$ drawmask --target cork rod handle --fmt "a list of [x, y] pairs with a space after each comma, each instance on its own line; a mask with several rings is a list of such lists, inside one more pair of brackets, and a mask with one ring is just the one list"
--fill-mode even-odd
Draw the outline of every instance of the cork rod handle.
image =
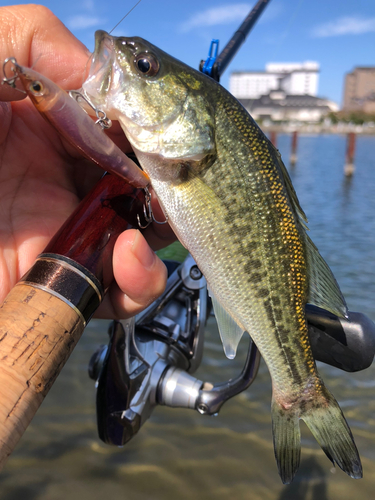
[[59, 298], [43, 290], [24, 284], [19, 284], [13, 288], [0, 308], [0, 470], [18, 442], [55, 380], [83, 332], [84, 324], [81, 318], [73, 308]]

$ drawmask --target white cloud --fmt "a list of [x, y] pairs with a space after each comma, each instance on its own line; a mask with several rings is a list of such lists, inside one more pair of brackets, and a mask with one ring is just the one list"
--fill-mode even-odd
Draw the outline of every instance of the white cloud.
[[67, 25], [69, 29], [74, 30], [78, 30], [83, 29], [90, 28], [101, 25], [104, 21], [101, 18], [93, 16], [85, 15], [77, 15], [72, 17], [67, 21]]
[[82, 8], [87, 11], [94, 11], [95, 7], [94, 0], [84, 0], [81, 5]]
[[205, 10], [190, 17], [187, 21], [181, 24], [181, 30], [184, 32], [188, 32], [195, 28], [207, 26], [211, 26], [223, 24], [229, 24], [236, 21], [243, 21], [244, 19], [250, 11], [251, 6], [249, 4], [241, 3], [229, 4], [218, 7]]
[[375, 17], [371, 18], [367, 18], [359, 16], [355, 16], [351, 17], [347, 16], [348, 17], [342, 17], [330, 22], [319, 25], [314, 28], [311, 33], [313, 37], [321, 38], [326, 37], [346, 35], [351, 35], [362, 34], [370, 32], [375, 32]]

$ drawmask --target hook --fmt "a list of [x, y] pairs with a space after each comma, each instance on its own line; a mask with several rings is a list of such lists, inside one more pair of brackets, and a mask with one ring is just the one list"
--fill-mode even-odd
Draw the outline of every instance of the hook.
[[140, 221], [139, 213], [138, 215], [137, 213], [137, 217], [139, 228], [143, 229], [147, 228], [153, 221], [157, 224], [166, 224], [168, 221], [168, 216], [165, 217], [167, 218], [163, 221], [158, 221], [154, 216], [151, 204], [151, 193], [147, 187], [145, 187], [144, 189], [143, 187], [145, 194], [145, 202], [143, 206], [144, 217], [146, 221], [146, 225], [143, 226]]
[[109, 129], [112, 125], [112, 121], [109, 119], [104, 111], [97, 108], [93, 104], [86, 94], [84, 94], [77, 90], [70, 90], [69, 95], [78, 102], [80, 98], [85, 101], [91, 109], [95, 112], [97, 119], [95, 123], [100, 125], [104, 129]]
[[[16, 57], [8, 57], [10, 58], [6, 58], [3, 64], [3, 74], [4, 76], [2, 80], [1, 84], [7, 84], [13, 88], [21, 92], [26, 94], [27, 93], [23, 90], [19, 89], [16, 87], [16, 81], [19, 76], [20, 73], [22, 73], [22, 68], [18, 64], [15, 58]], [[10, 77], [6, 77], [6, 66], [10, 61], [14, 66], [11, 67], [11, 71], [13, 71], [14, 75]]]
[[147, 187], [144, 188], [145, 198], [145, 202], [143, 206], [143, 212], [146, 223], [147, 224], [143, 225], [141, 223], [139, 214], [137, 214], [137, 217], [138, 225], [141, 229], [145, 229], [146, 228], [151, 224], [152, 220], [151, 196], [151, 194]]

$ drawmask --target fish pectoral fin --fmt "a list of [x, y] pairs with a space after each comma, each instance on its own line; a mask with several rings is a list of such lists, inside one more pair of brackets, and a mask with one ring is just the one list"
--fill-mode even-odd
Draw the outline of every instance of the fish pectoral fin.
[[309, 272], [309, 293], [307, 302], [327, 310], [340, 317], [347, 317], [347, 306], [338, 284], [331, 270], [310, 238], [305, 233], [307, 256], [307, 261]]
[[232, 317], [217, 300], [214, 295], [210, 292], [211, 300], [212, 298], [213, 307], [220, 335], [223, 346], [224, 352], [227, 358], [232, 359], [236, 356], [237, 347], [243, 335], [244, 331], [235, 321]]
[[327, 456], [332, 462], [337, 464], [343, 471], [353, 478], [362, 478], [362, 468], [360, 458], [349, 427], [337, 402], [330, 392], [322, 385], [319, 392], [308, 405], [305, 398], [290, 405], [282, 405], [272, 398], [272, 414], [274, 449], [280, 476], [284, 484], [290, 483], [299, 466], [300, 454], [300, 439], [299, 418], [304, 421]]

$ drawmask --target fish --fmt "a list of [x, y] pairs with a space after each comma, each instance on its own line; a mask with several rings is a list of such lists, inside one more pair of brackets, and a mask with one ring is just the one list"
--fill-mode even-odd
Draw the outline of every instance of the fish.
[[307, 220], [280, 155], [249, 114], [235, 98], [217, 82], [195, 70], [139, 37], [116, 37], [99, 30], [95, 36], [95, 48], [89, 75], [82, 88], [84, 93], [111, 118], [119, 121], [142, 167], [150, 178], [154, 190], [171, 226], [179, 239], [192, 255], [207, 281], [225, 353], [230, 359], [235, 356], [238, 344], [244, 332], [248, 332], [258, 348], [269, 369], [272, 380], [272, 399], [271, 408], [274, 451], [280, 477], [285, 484], [292, 482], [300, 462], [300, 418], [305, 422], [329, 459], [354, 479], [362, 477], [361, 461], [350, 429], [336, 400], [326, 387], [317, 370], [310, 346], [305, 315], [305, 305], [309, 302], [343, 317], [347, 315], [346, 303], [332, 272], [307, 233]]
[[148, 176], [119, 148], [113, 142], [80, 106], [77, 101], [50, 79], [32, 69], [24, 67], [15, 62], [14, 70], [17, 78], [19, 78], [26, 93], [36, 108], [41, 114], [66, 140], [86, 157], [94, 162], [106, 171], [113, 173], [137, 188], [146, 188], [150, 183]]

